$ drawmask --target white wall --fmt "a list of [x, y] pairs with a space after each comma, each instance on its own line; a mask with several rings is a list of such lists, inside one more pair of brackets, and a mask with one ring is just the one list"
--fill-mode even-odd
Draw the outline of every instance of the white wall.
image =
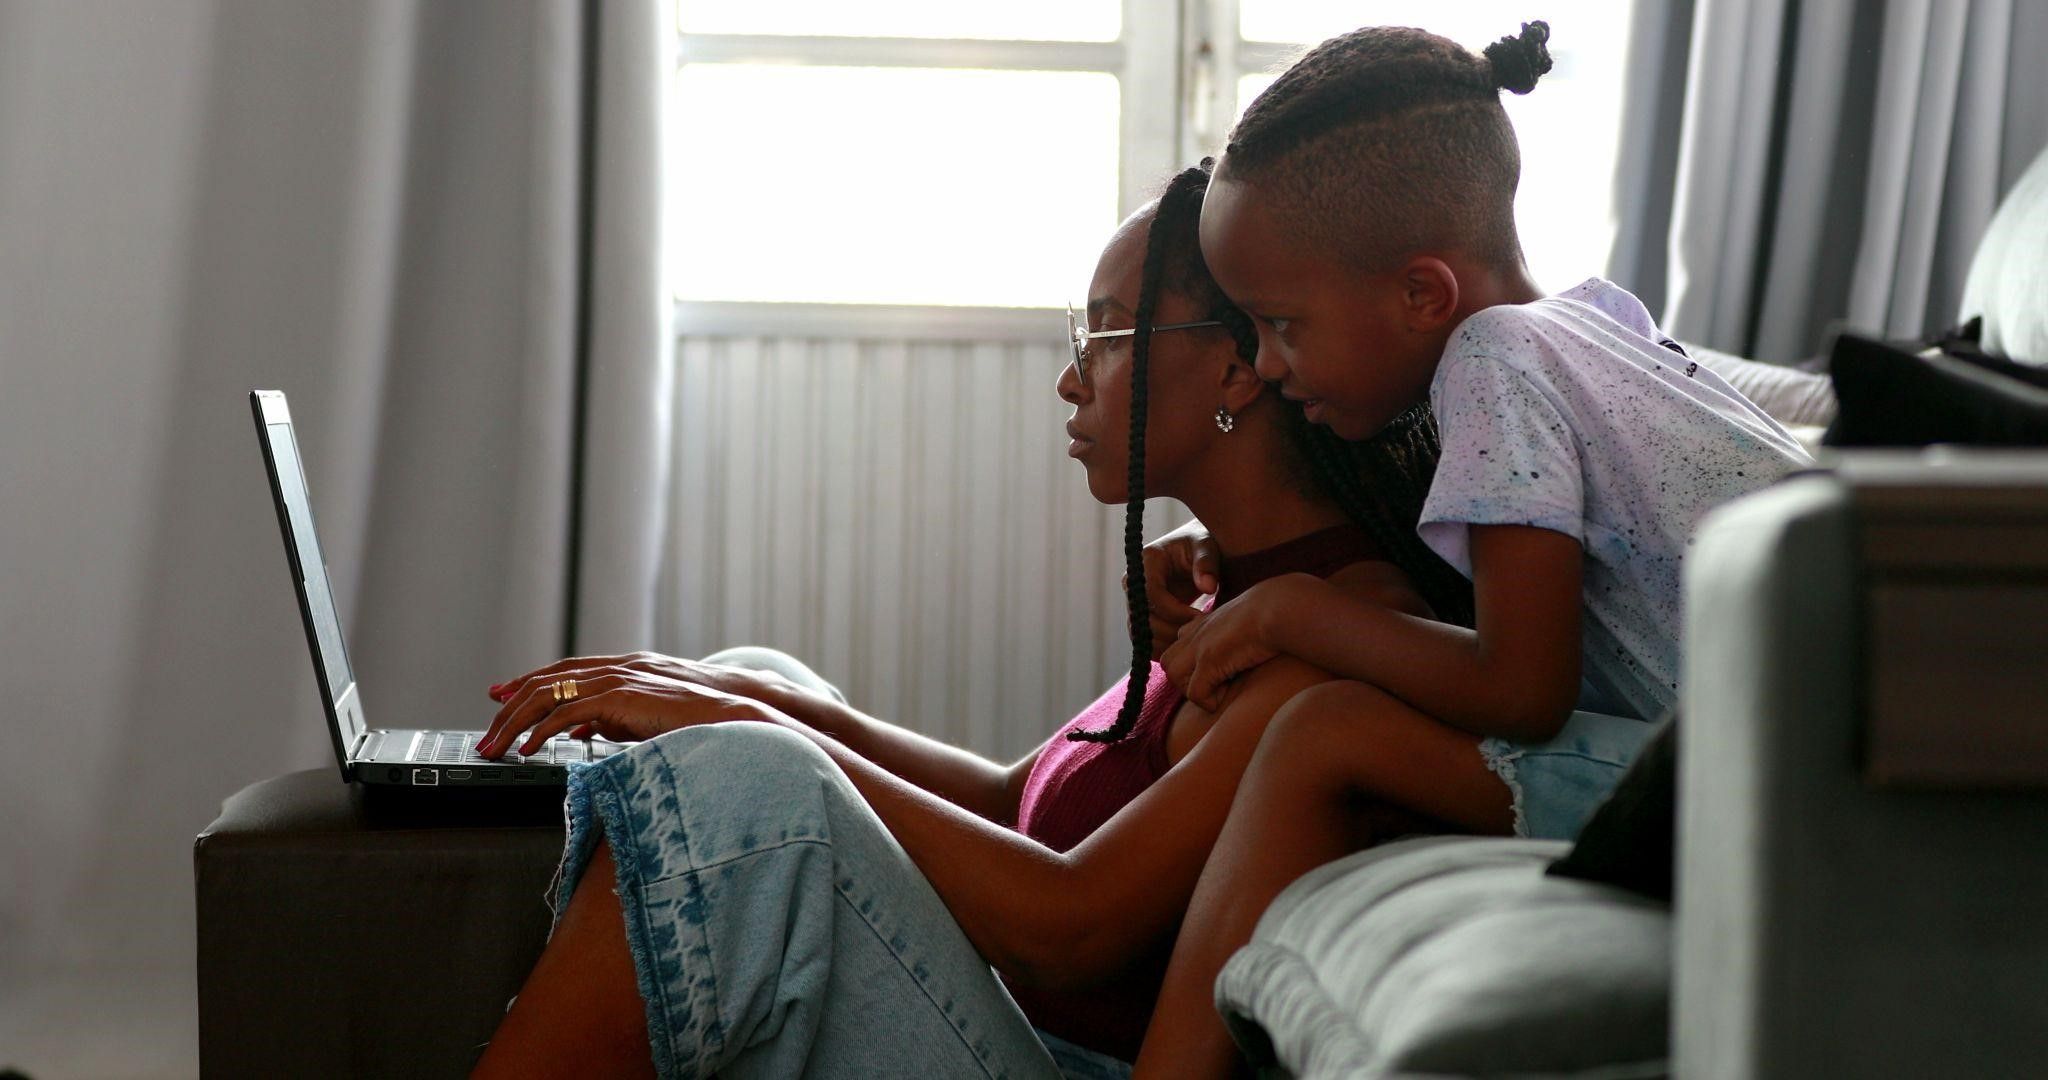
[[[208, 5], [40, 5], [0, 2], [0, 689], [6, 750], [0, 754], [0, 1060], [37, 1070], [121, 1068], [127, 1057], [93, 1057], [93, 1037], [76, 1028], [59, 1031], [76, 1049], [63, 1054], [34, 1040], [55, 1030], [64, 1013], [95, 1004], [130, 1011], [140, 1032], [163, 1045], [143, 1055], [170, 1074], [194, 1069], [188, 1011], [174, 1005], [183, 960], [177, 922], [189, 925], [190, 887], [179, 893], [166, 856], [144, 857], [133, 879], [118, 870], [144, 844], [204, 822], [205, 804], [189, 800], [162, 808], [164, 829], [110, 820], [105, 794], [139, 728], [114, 722], [131, 707], [135, 676], [149, 643], [138, 635], [154, 593], [150, 579], [170, 414], [161, 406], [177, 376], [205, 67], [212, 13]], [[155, 986], [155, 1000], [127, 1001], [112, 986]], [[95, 895], [95, 881], [125, 882], [126, 896]], [[59, 982], [84, 968], [99, 975]]]
[[[335, 357], [381, 345], [349, 338], [342, 315], [352, 294], [328, 255], [378, 233], [351, 216], [305, 213], [299, 200], [362, 185], [355, 131], [343, 124], [320, 139], [329, 153], [276, 154], [292, 125], [351, 115], [380, 80], [360, 76], [376, 19], [296, 14], [291, 32], [322, 41], [271, 102], [225, 97], [215, 58], [276, 56], [278, 21], [226, 18], [216, 3], [0, 0], [0, 706], [0, 824], [0, 1059], [44, 1076], [193, 1072], [191, 842], [228, 794], [261, 777], [330, 762], [243, 394], [298, 362], [312, 397], [345, 400], [351, 391]], [[362, 487], [316, 465], [313, 479], [342, 536], [357, 534]], [[336, 425], [303, 431], [317, 463]]]
[[[83, 844], [104, 808], [93, 803], [118, 750], [113, 744], [143, 644], [133, 636], [152, 591], [145, 577], [160, 507], [154, 497], [168, 417], [160, 404], [176, 374], [203, 82], [194, 55], [206, 47], [210, 13], [205, 6], [10, 5], [0, 8], [0, 486], [0, 701], [5, 701], [8, 752], [0, 758], [0, 803], [8, 887], [0, 914], [0, 949], [13, 956], [69, 952], [81, 942], [53, 940], [48, 933], [82, 897], [75, 886], [93, 855]], [[54, 785], [33, 779], [52, 772], [74, 774], [78, 783]]]

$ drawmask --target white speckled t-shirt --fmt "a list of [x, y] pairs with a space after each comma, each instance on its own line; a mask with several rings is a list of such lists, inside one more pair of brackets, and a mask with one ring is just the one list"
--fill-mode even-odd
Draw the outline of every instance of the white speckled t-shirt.
[[1697, 524], [1708, 510], [1813, 462], [1794, 436], [1718, 376], [1667, 345], [1641, 301], [1608, 281], [1595, 279], [1530, 304], [1494, 306], [1471, 315], [1450, 337], [1429, 391], [1441, 431], [1442, 455], [1421, 515], [1420, 537], [1469, 577], [1468, 525], [1513, 524], [1548, 528], [1580, 539], [1584, 549], [1583, 671], [1596, 690], [1653, 720], [1675, 703], [1680, 659], [1681, 568]]

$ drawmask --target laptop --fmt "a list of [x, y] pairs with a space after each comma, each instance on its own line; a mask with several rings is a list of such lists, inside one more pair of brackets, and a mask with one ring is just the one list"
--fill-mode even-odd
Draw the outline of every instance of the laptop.
[[474, 748], [483, 731], [372, 727], [367, 723], [357, 682], [352, 670], [315, 527], [305, 476], [285, 395], [281, 391], [251, 391], [250, 401], [282, 533], [287, 559], [343, 780], [375, 785], [496, 788], [565, 786], [568, 763], [597, 760], [623, 748], [623, 744], [555, 737], [529, 756], [510, 750], [496, 762], [476, 755]]

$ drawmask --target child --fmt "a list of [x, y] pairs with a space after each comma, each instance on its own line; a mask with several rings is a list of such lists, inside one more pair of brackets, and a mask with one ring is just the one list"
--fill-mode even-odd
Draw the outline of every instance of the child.
[[[1218, 284], [1259, 326], [1258, 372], [1342, 437], [1361, 440], [1425, 400], [1438, 416], [1442, 453], [1418, 528], [1423, 541], [1473, 580], [1476, 620], [1468, 631], [1344, 598], [1299, 574], [1272, 579], [1186, 624], [1161, 661], [1197, 703], [1273, 656], [1290, 655], [1342, 677], [1291, 699], [1265, 733], [1193, 898], [1139, 1063], [1139, 1075], [1206, 1076], [1227, 1071], [1233, 1053], [1212, 1002], [1214, 977], [1276, 893], [1307, 869], [1378, 839], [1359, 808], [1392, 803], [1473, 831], [1570, 838], [1677, 695], [1681, 561], [1703, 513], [1810, 461], [1789, 432], [1662, 336], [1637, 298], [1598, 278], [1548, 298], [1528, 279], [1512, 217], [1520, 154], [1497, 91], [1527, 92], [1550, 65], [1543, 22], [1474, 54], [1421, 30], [1368, 27], [1313, 49], [1254, 102], [1234, 131], [1203, 208], [1200, 243]], [[1582, 677], [1605, 703], [1601, 712], [1580, 708]]]

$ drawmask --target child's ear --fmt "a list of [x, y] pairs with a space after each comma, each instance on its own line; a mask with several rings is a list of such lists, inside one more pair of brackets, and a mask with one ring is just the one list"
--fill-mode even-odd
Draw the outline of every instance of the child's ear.
[[1453, 320], [1457, 312], [1461, 293], [1457, 275], [1444, 260], [1431, 256], [1419, 255], [1408, 260], [1398, 271], [1403, 313], [1409, 330], [1421, 333], [1430, 333], [1440, 329]]

